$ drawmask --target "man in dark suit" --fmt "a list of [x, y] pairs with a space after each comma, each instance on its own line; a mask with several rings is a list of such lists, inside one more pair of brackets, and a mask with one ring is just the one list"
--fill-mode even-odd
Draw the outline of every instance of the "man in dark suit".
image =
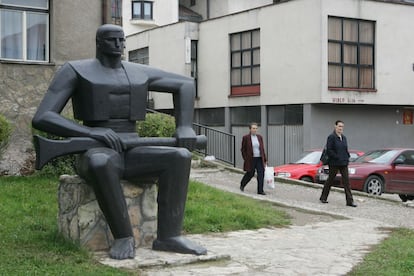
[[324, 185], [320, 199], [321, 203], [328, 203], [327, 199], [330, 191], [331, 187], [334, 183], [335, 178], [338, 171], [341, 173], [342, 179], [342, 184], [344, 188], [346, 199], [346, 206], [357, 207], [353, 200], [353, 198], [349, 184], [348, 167], [349, 159], [350, 155], [348, 151], [347, 139], [343, 133], [344, 126], [344, 122], [338, 119], [335, 123], [335, 127], [333, 132], [329, 135], [327, 139], [326, 148], [328, 156], [329, 174], [328, 178]]
[[255, 171], [257, 171], [257, 193], [261, 195], [266, 195], [263, 189], [264, 171], [265, 165], [267, 162], [267, 160], [264, 148], [263, 137], [257, 133], [258, 127], [257, 123], [251, 123], [249, 126], [250, 133], [243, 136], [242, 141], [241, 150], [242, 156], [244, 160], [244, 164], [243, 168], [246, 172], [242, 178], [240, 186], [240, 190], [243, 191], [245, 187], [255, 174]]

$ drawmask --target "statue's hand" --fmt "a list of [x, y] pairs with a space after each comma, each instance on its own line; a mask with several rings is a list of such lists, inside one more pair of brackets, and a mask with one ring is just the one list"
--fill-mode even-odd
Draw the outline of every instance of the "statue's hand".
[[113, 131], [112, 129], [95, 127], [96, 128], [92, 128], [89, 134], [92, 138], [96, 139], [103, 142], [113, 149], [117, 151], [118, 152], [122, 152], [123, 149], [125, 149], [125, 146], [118, 134]]
[[191, 127], [184, 127], [180, 128], [180, 127], [176, 129], [176, 131], [175, 136], [177, 140], [177, 146], [186, 148], [191, 151], [195, 148], [196, 142], [196, 135], [194, 131]]

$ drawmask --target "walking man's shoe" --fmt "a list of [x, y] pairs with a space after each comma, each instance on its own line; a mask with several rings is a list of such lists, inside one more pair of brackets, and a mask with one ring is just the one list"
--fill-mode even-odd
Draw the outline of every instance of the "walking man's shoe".
[[328, 203], [328, 201], [323, 199], [320, 199], [320, 202], [326, 204]]
[[264, 192], [258, 192], [258, 194], [262, 195], [266, 195], [266, 193]]
[[357, 207], [357, 205], [356, 204], [352, 202], [352, 203], [345, 204], [348, 206], [353, 207]]
[[244, 187], [241, 183], [240, 185], [240, 189], [243, 193], [244, 191]]

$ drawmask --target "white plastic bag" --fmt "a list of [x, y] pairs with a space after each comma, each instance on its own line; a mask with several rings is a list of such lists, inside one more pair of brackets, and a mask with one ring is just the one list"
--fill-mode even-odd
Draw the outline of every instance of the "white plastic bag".
[[266, 166], [265, 170], [264, 179], [264, 183], [268, 189], [275, 189], [274, 175], [274, 171], [273, 167]]

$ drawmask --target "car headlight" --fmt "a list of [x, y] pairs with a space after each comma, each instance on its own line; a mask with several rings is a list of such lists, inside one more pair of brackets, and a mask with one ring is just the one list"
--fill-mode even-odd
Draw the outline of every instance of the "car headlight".
[[279, 172], [275, 174], [277, 175], [275, 176], [280, 177], [287, 177], [287, 178], [291, 177], [291, 173], [287, 172]]
[[354, 168], [348, 168], [348, 173], [351, 174], [356, 174], [356, 169]]

